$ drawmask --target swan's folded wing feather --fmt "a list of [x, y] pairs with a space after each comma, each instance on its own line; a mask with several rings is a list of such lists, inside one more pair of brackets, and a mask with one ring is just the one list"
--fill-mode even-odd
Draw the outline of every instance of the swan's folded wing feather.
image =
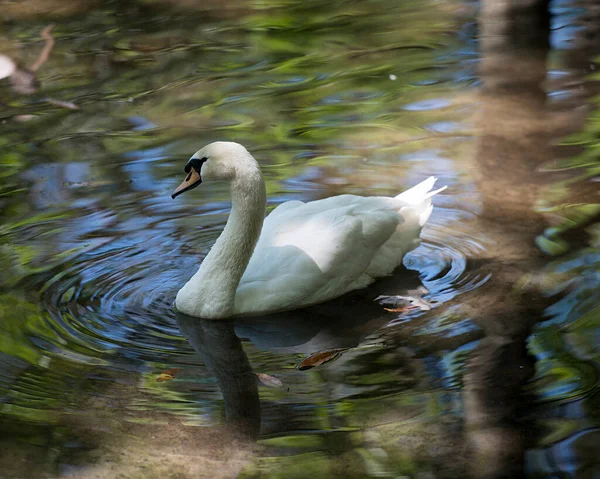
[[264, 229], [253, 256], [236, 292], [235, 311], [239, 314], [288, 309], [309, 305], [338, 296], [348, 291], [364, 273], [380, 247], [393, 235], [402, 219], [397, 212], [390, 208], [388, 198], [367, 198], [345, 195], [344, 200], [331, 201], [325, 200], [304, 204], [279, 207], [266, 219]]

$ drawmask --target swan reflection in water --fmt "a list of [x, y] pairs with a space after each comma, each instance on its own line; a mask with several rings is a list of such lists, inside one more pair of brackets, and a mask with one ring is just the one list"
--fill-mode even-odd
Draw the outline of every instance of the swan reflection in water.
[[216, 378], [223, 395], [227, 429], [238, 437], [251, 439], [257, 437], [260, 430], [260, 411], [258, 391], [256, 377], [253, 372], [247, 356], [242, 347], [241, 341], [234, 332], [234, 325], [232, 320], [223, 320], [217, 321], [190, 317], [178, 312], [175, 319], [182, 333], [194, 348], [201, 356], [207, 368]]
[[199, 354], [210, 373], [216, 378], [224, 400], [226, 430], [236, 438], [252, 440], [257, 438], [261, 428], [261, 420], [257, 377], [243, 348], [241, 338], [248, 339], [260, 350], [278, 353], [303, 353], [308, 354], [327, 349], [357, 347], [362, 340], [396, 317], [385, 311], [381, 305], [373, 301], [378, 295], [405, 294], [421, 286], [416, 271], [403, 270], [367, 289], [348, 294], [330, 302], [295, 311], [243, 318], [222, 320], [210, 320], [193, 317], [177, 312], [176, 321], [182, 334]]

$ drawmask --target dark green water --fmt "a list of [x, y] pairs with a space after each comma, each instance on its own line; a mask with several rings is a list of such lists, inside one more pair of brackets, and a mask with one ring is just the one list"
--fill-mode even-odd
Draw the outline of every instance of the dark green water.
[[[53, 22], [56, 45], [35, 75], [40, 82], [29, 95], [20, 92], [15, 77], [0, 79], [0, 469], [6, 478], [371, 477], [598, 477], [600, 432], [600, 233], [598, 192], [600, 115], [597, 69], [599, 21], [581, 4], [555, 3], [548, 36], [543, 18], [521, 11], [519, 28], [510, 28], [501, 12], [456, 2], [320, 1], [203, 2], [179, 1], [87, 2], [1, 2], [0, 52], [27, 66], [34, 63], [43, 45], [39, 31]], [[206, 184], [173, 202], [169, 194], [180, 183], [184, 163], [199, 148], [215, 140], [240, 141], [257, 157], [265, 176], [270, 207], [291, 199], [307, 201], [339, 194], [392, 195], [433, 174], [449, 189], [435, 197], [435, 210], [422, 235], [423, 244], [406, 257], [405, 266], [378, 291], [399, 294], [425, 286], [431, 310], [388, 313], [360, 297], [299, 313], [218, 323], [176, 317], [172, 305], [176, 292], [196, 270], [225, 224], [230, 204], [226, 185]], [[304, 372], [295, 367], [304, 357], [321, 349], [354, 347], [334, 361]], [[257, 382], [254, 372], [275, 376], [283, 385], [273, 389]], [[181, 368], [170, 381], [156, 381], [161, 371]], [[241, 440], [240, 430], [258, 441]]]

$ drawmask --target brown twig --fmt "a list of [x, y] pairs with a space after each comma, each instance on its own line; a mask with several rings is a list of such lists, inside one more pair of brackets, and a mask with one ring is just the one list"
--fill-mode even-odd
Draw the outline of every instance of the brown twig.
[[40, 37], [46, 42], [36, 61], [29, 67], [30, 72], [35, 72], [48, 60], [53, 48], [55, 44], [55, 38], [50, 34], [55, 25], [51, 24], [46, 27], [40, 32]]

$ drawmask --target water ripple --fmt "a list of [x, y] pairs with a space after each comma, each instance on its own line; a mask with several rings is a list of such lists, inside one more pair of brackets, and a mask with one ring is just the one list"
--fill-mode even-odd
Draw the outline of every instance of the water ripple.
[[85, 348], [91, 356], [118, 348], [124, 348], [124, 354], [143, 360], [157, 360], [156, 355], [178, 349], [181, 345], [180, 335], [173, 321], [174, 314], [172, 304], [177, 285], [181, 282], [181, 273], [174, 267], [169, 267], [155, 258], [168, 258], [174, 246], [158, 236], [137, 245], [121, 244], [116, 240], [84, 254], [71, 263], [60, 275], [47, 282], [43, 287], [42, 302], [48, 314], [46, 320], [56, 328], [63, 339], [76, 342]]

